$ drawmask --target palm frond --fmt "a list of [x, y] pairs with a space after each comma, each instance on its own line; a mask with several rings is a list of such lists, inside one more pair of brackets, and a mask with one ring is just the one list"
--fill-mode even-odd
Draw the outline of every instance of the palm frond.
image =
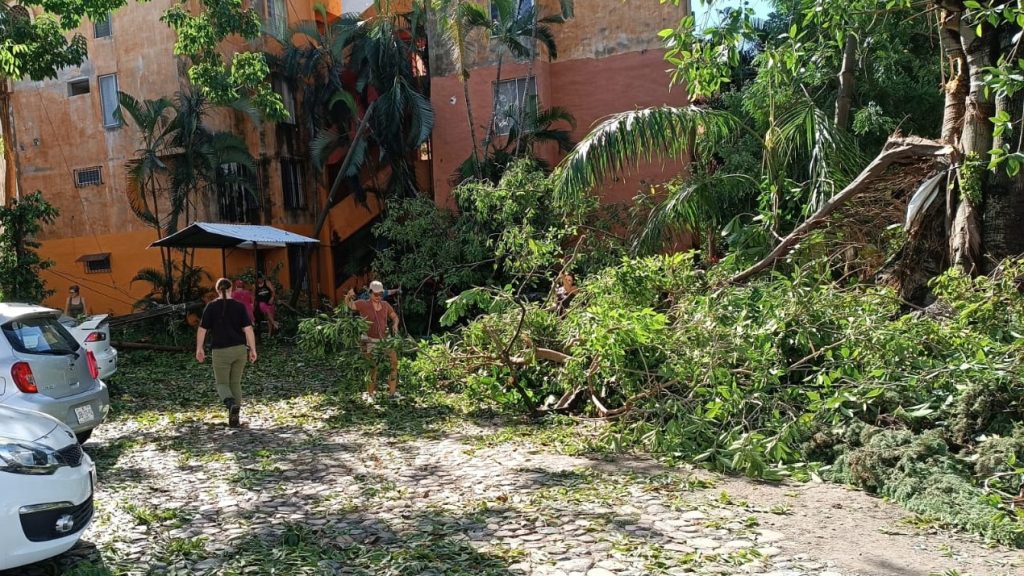
[[639, 254], [652, 253], [662, 248], [667, 234], [671, 232], [683, 232], [706, 231], [716, 233], [728, 222], [740, 214], [753, 209], [753, 204], [756, 197], [757, 183], [754, 179], [742, 174], [730, 174], [714, 173], [691, 175], [679, 185], [670, 190], [668, 197], [652, 209], [645, 224], [633, 240], [633, 251]]
[[691, 146], [714, 146], [724, 141], [741, 125], [739, 120], [728, 112], [694, 106], [684, 107], [658, 107], [625, 112], [611, 116], [588, 134], [559, 165], [555, 172], [556, 200], [562, 202], [575, 202], [612, 174], [623, 172], [643, 159], [649, 161], [657, 158], [679, 159]]
[[342, 135], [333, 129], [329, 129], [319, 131], [309, 144], [310, 156], [315, 166], [319, 169], [323, 168], [327, 159], [331, 153], [339, 147], [342, 139]]
[[806, 172], [809, 188], [809, 210], [813, 211], [836, 192], [844, 187], [852, 176], [851, 168], [862, 165], [862, 157], [856, 145], [846, 132], [835, 125], [832, 116], [821, 109], [811, 99], [801, 99], [790, 110], [779, 116], [773, 131], [773, 141], [765, 143], [766, 154], [774, 155], [781, 168], [807, 166]]

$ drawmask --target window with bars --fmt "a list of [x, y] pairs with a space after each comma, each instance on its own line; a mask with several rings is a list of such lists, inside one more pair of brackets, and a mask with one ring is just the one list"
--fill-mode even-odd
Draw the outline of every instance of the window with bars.
[[112, 36], [111, 17], [110, 12], [102, 19], [94, 22], [94, 38], [103, 38]]
[[259, 217], [259, 205], [255, 182], [251, 170], [245, 166], [237, 163], [226, 163], [219, 167], [216, 186], [218, 214], [220, 220], [225, 222], [248, 223], [258, 223]]
[[537, 93], [535, 77], [524, 78], [526, 77], [500, 81], [494, 84], [494, 131], [499, 135], [505, 135], [509, 134], [515, 122], [519, 120], [524, 106], [526, 107], [523, 119], [528, 124], [530, 118], [535, 118], [538, 112], [539, 103]]
[[102, 170], [101, 166], [96, 166], [92, 167], [84, 168], [74, 170], [74, 176], [75, 186], [80, 188], [90, 186], [97, 186], [103, 184], [102, 175]]
[[283, 194], [283, 204], [286, 209], [297, 210], [305, 209], [307, 206], [305, 190], [303, 183], [303, 178], [302, 161], [298, 159], [288, 158], [280, 158], [282, 188]]
[[79, 257], [77, 261], [84, 263], [84, 271], [89, 274], [111, 272], [111, 266], [110, 253], [98, 253], [96, 254], [89, 254]]
[[117, 74], [110, 74], [98, 77], [98, 82], [101, 95], [101, 109], [103, 117], [103, 125], [107, 128], [115, 128], [121, 126], [121, 121], [116, 113], [119, 107], [118, 87]]

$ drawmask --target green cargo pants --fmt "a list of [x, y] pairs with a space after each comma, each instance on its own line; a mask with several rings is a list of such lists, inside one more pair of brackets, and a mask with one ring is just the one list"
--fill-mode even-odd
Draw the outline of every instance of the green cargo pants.
[[237, 405], [241, 405], [242, 398], [241, 387], [241, 382], [244, 368], [248, 358], [248, 351], [245, 345], [232, 346], [234, 347], [212, 349], [212, 363], [217, 391], [222, 401], [232, 397]]

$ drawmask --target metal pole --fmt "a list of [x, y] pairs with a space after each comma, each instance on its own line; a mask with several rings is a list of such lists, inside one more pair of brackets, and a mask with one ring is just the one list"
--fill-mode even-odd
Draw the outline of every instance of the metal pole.
[[222, 273], [223, 277], [227, 278], [226, 255], [226, 248], [222, 247], [221, 252], [222, 250]]

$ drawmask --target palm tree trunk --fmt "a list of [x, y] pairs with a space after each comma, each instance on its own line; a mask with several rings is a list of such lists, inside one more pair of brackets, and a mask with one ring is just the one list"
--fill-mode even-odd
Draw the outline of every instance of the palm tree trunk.
[[491, 141], [494, 135], [494, 126], [496, 119], [497, 89], [502, 79], [502, 70], [504, 51], [499, 53], [497, 65], [495, 87], [492, 97], [491, 115], [483, 145], [483, 151], [485, 155], [488, 153]]
[[354, 144], [361, 136], [368, 125], [368, 121], [376, 105], [376, 100], [367, 107], [367, 108], [357, 128], [354, 136], [341, 165], [330, 190], [327, 199], [318, 216], [314, 230], [313, 238], [319, 239], [328, 214], [334, 203], [334, 200], [344, 180], [344, 175], [348, 170], [352, 160], [352, 153], [355, 148]]
[[6, 78], [0, 77], [0, 129], [2, 129], [2, 139], [5, 168], [4, 199], [4, 206], [10, 206], [18, 196], [18, 182], [20, 175], [17, 164], [16, 149], [16, 141], [13, 112], [10, 102], [10, 85]]
[[845, 40], [841, 70], [839, 74], [839, 89], [835, 107], [834, 121], [837, 127], [844, 131], [848, 128], [849, 116], [852, 105], [852, 100], [856, 82], [854, 71], [856, 67], [856, 54], [857, 42], [856, 37], [853, 33], [847, 32]]
[[482, 179], [482, 174], [481, 157], [476, 135], [474, 118], [471, 103], [469, 85], [469, 75], [467, 71], [463, 76], [462, 82], [463, 86], [465, 103], [466, 107], [470, 134], [473, 152], [473, 163], [474, 169], [477, 179]]
[[[970, 75], [970, 88], [966, 103], [964, 127], [961, 133], [961, 144], [964, 157], [960, 172], [960, 196], [955, 208], [950, 235], [951, 263], [970, 273], [980, 272], [981, 240], [980, 215], [979, 210], [982, 200], [980, 191], [984, 189], [985, 169], [993, 141], [993, 126], [990, 120], [995, 110], [993, 98], [984, 88], [985, 69], [993, 65], [994, 47], [999, 35], [990, 27], [978, 37], [973, 26], [961, 21], [960, 35]], [[979, 192], [978, 196], [970, 197], [974, 190]]]

